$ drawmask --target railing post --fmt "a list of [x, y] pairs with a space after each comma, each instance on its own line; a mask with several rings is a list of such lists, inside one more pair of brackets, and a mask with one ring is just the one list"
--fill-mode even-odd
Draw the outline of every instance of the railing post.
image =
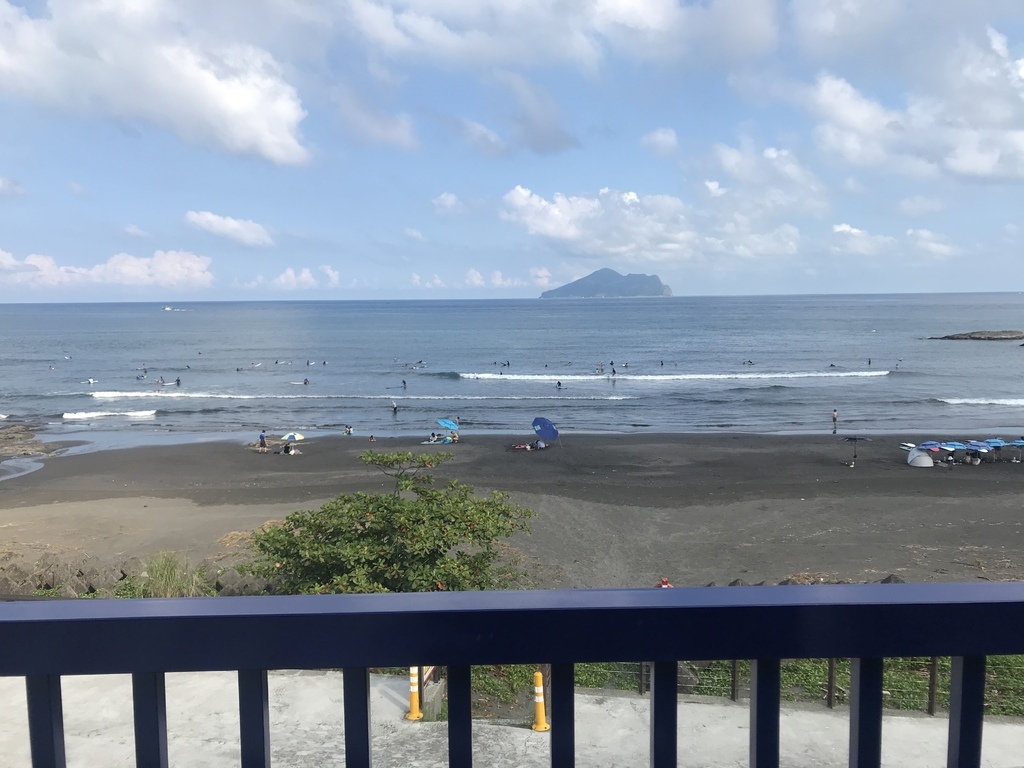
[[677, 763], [678, 693], [678, 666], [676, 661], [656, 661], [652, 663], [651, 686], [651, 697], [650, 758], [652, 768], [675, 768]]
[[551, 733], [551, 763], [554, 768], [572, 768], [575, 764], [575, 726], [574, 695], [575, 691], [574, 676], [574, 664], [570, 663], [550, 664], [551, 718], [556, 727]]
[[730, 697], [733, 702], [738, 702], [740, 697], [739, 694], [739, 660], [733, 659], [731, 663]]
[[938, 658], [933, 656], [930, 660], [929, 667], [928, 699], [927, 704], [927, 713], [930, 715], [935, 715], [936, 709], [938, 668]]
[[26, 678], [26, 687], [29, 734], [32, 765], [36, 768], [65, 768], [66, 759], [62, 709], [61, 681], [58, 675], [34, 675]]
[[779, 764], [780, 673], [780, 661], [776, 659], [760, 659], [751, 661], [750, 734], [750, 768], [778, 768]]
[[985, 670], [986, 660], [984, 656], [952, 657], [951, 666], [949, 728], [947, 759], [947, 768], [979, 768], [981, 761], [982, 732], [984, 712]]
[[833, 709], [835, 705], [836, 693], [836, 658], [829, 658], [827, 661], [827, 681], [826, 704], [829, 709]]
[[450, 768], [472, 768], [472, 719], [471, 690], [471, 666], [450, 666], [447, 671], [448, 701], [448, 748]]
[[132, 674], [136, 764], [137, 768], [168, 768], [166, 713], [165, 675], [161, 672], [140, 672]]
[[271, 763], [270, 742], [268, 674], [266, 670], [238, 670], [239, 721], [241, 760], [241, 768], [270, 768]]
[[878, 768], [881, 760], [882, 710], [883, 665], [882, 658], [872, 658], [862, 659], [851, 659], [850, 720], [850, 747], [849, 764], [850, 768]]
[[343, 671], [345, 765], [349, 768], [369, 768], [371, 764], [370, 686], [368, 667], [344, 667]]

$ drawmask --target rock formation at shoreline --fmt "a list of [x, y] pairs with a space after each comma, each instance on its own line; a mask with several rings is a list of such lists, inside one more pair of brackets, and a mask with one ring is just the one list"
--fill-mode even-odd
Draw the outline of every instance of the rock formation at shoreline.
[[1024, 331], [1016, 330], [1001, 330], [999, 331], [977, 331], [952, 334], [939, 337], [929, 337], [930, 339], [945, 340], [993, 340], [997, 341], [1016, 340], [1024, 340]]

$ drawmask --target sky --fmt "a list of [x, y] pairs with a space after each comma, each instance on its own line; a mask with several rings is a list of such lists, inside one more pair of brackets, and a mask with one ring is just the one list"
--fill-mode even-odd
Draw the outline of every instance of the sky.
[[1013, 0], [218, 0], [0, 0], [0, 302], [526, 298], [603, 268], [657, 275], [678, 295], [729, 295], [1013, 291], [1024, 285], [1022, 194], [1024, 178], [1024, 3]]

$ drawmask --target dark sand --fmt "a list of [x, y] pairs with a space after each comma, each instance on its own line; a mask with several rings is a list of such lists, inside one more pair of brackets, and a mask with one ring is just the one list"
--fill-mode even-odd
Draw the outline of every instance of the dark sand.
[[388, 490], [390, 480], [357, 460], [363, 450], [453, 451], [457, 457], [436, 472], [437, 477], [456, 477], [481, 491], [508, 490], [514, 501], [535, 510], [531, 534], [511, 542], [524, 554], [537, 586], [618, 587], [649, 585], [664, 574], [678, 586], [742, 580], [775, 582], [800, 573], [812, 578], [870, 581], [895, 573], [907, 581], [1024, 579], [1021, 537], [1024, 464], [1003, 462], [929, 469], [909, 468], [896, 435], [858, 444], [856, 467], [845, 466], [854, 449], [835, 436], [564, 435], [562, 444], [534, 454], [510, 450], [513, 438], [468, 436], [456, 446], [423, 446], [413, 439], [386, 439], [371, 445], [362, 437], [319, 438], [302, 443], [303, 456], [262, 455], [242, 444], [218, 443], [101, 452], [48, 458], [42, 470], [0, 482], [0, 552], [74, 551], [110, 560], [174, 549], [194, 559], [237, 555], [236, 534], [298, 509], [313, 508], [342, 492]]

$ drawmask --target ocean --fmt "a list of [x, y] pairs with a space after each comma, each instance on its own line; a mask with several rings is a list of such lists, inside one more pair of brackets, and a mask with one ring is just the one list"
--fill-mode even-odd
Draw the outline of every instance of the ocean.
[[254, 438], [262, 427], [272, 432], [338, 433], [351, 424], [356, 435], [429, 435], [439, 418], [459, 419], [464, 440], [477, 431], [529, 436], [534, 416], [550, 418], [562, 432], [667, 433], [740, 432], [770, 434], [831, 432], [833, 408], [838, 410], [840, 434], [919, 433], [942, 439], [1020, 437], [1024, 432], [1024, 351], [1018, 342], [942, 341], [928, 338], [963, 331], [1024, 328], [1024, 294], [728, 297], [580, 300], [404, 301], [138, 304], [0, 304], [0, 424], [28, 423], [49, 439], [82, 441], [98, 448], [203, 438]]

